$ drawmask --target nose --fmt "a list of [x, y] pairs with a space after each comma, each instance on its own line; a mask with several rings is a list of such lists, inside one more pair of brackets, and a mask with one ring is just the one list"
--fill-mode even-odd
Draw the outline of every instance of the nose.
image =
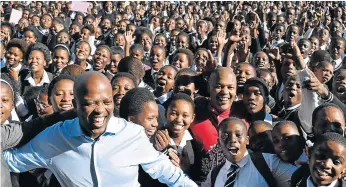
[[249, 96], [249, 100], [254, 100], [255, 98], [255, 94], [253, 93], [252, 92]]
[[96, 106], [94, 111], [97, 113], [103, 113], [105, 111], [105, 107], [104, 103], [99, 102]]
[[179, 123], [180, 123], [184, 120], [183, 119], [182, 115], [178, 115], [177, 119], [175, 120]]
[[322, 161], [323, 170], [324, 169], [331, 169], [331, 167], [333, 164], [332, 158], [331, 160], [329, 157], [329, 159]]
[[70, 95], [72, 94], [64, 94], [62, 100], [63, 101], [71, 101], [73, 98], [74, 97]]

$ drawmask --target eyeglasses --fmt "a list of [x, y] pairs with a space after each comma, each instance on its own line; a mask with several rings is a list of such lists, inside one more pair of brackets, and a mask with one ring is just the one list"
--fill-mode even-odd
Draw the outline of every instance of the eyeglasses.
[[42, 110], [47, 108], [51, 106], [52, 105], [48, 105], [43, 103], [37, 99], [34, 99], [35, 104]]

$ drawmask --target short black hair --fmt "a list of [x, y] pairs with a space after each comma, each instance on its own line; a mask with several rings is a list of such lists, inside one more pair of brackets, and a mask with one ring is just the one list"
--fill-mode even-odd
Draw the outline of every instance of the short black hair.
[[251, 64], [246, 62], [242, 62], [240, 63], [239, 63], [235, 66], [234, 71], [234, 72], [242, 65], [247, 65], [251, 67], [255, 73], [255, 76], [257, 76], [257, 72], [255, 67]]
[[132, 51], [137, 50], [140, 51], [143, 55], [144, 53], [144, 48], [142, 44], [133, 44], [130, 48], [130, 52], [134, 52]]
[[75, 53], [77, 49], [80, 45], [84, 43], [84, 44], [88, 44], [86, 45], [88, 46], [90, 50], [88, 51], [90, 51], [88, 56], [90, 56], [92, 49], [89, 43], [89, 42], [84, 41], [80, 41], [76, 43], [76, 45], [74, 53]]
[[[40, 90], [39, 96], [40, 94], [43, 94], [48, 96], [48, 88], [49, 86], [43, 86], [43, 88]], [[49, 100], [49, 99], [48, 99]], [[48, 102], [49, 102], [49, 101]]]
[[342, 41], [344, 49], [345, 47], [346, 49], [346, 40], [342, 37], [339, 36], [331, 38], [330, 45], [333, 41], [334, 42]]
[[131, 74], [126, 72], [119, 72], [117, 73], [113, 76], [113, 77], [111, 81], [112, 88], [113, 90], [113, 86], [117, 80], [124, 77], [129, 79], [133, 82], [135, 89], [137, 86], [136, 77], [135, 79], [134, 75]]
[[260, 120], [256, 120], [258, 121], [254, 121], [251, 125], [250, 124], [249, 131], [251, 130], [256, 126], [264, 126], [272, 130], [273, 128], [273, 126], [269, 123], [265, 121]]
[[88, 30], [92, 33], [94, 33], [94, 31], [90, 25], [87, 24], [85, 25], [84, 26], [81, 30], [82, 32], [83, 29], [87, 29]]
[[156, 103], [154, 94], [146, 88], [136, 88], [129, 90], [122, 99], [120, 103], [120, 107], [119, 116], [127, 120], [128, 117], [131, 116], [137, 115], [142, 112], [143, 108], [143, 105], [148, 102], [154, 102]]
[[195, 106], [194, 102], [190, 96], [184, 93], [179, 93], [181, 92], [177, 93], [172, 96], [168, 106], [168, 108], [170, 108], [172, 103], [179, 100], [183, 100], [191, 104], [192, 110], [193, 108], [193, 112], [194, 114]]
[[177, 78], [180, 74], [185, 73], [192, 76], [197, 76], [198, 75], [197, 72], [189, 68], [183, 68], [185, 69], [180, 69], [176, 75]]
[[112, 52], [111, 48], [107, 45], [99, 45], [96, 50], [97, 51], [101, 49], [102, 48], [108, 50], [109, 54], [110, 52], [110, 58], [112, 56]]
[[137, 27], [135, 33], [134, 32], [135, 39], [134, 43], [140, 43], [140, 42], [142, 38], [143, 34], [147, 34], [152, 40], [153, 38], [153, 34], [150, 30], [149, 28], [145, 27]]
[[346, 138], [343, 136], [337, 133], [333, 132], [329, 132], [325, 133], [317, 137], [313, 147], [315, 147], [320, 144], [324, 143], [328, 141], [332, 141], [338, 143], [338, 144], [344, 146], [342, 147], [346, 148]]
[[145, 73], [142, 63], [138, 59], [134, 57], [129, 56], [120, 60], [120, 61], [117, 68], [118, 70], [118, 72], [126, 72], [130, 73], [135, 76], [137, 81], [141, 80], [144, 77]]
[[48, 63], [52, 60], [51, 57], [50, 51], [47, 46], [42, 43], [38, 42], [35, 43], [30, 45], [29, 48], [28, 52], [26, 56], [26, 60], [28, 60], [30, 53], [35, 50], [41, 51], [43, 53], [46, 63]]
[[243, 122], [240, 118], [234, 117], [230, 117], [228, 118], [227, 118], [220, 122], [218, 129], [219, 132], [225, 125], [226, 125], [231, 121], [235, 121], [239, 123], [239, 124], [243, 126], [246, 131], [247, 134], [248, 131], [247, 126], [244, 122], [244, 120]]
[[193, 58], [194, 56], [191, 50], [187, 49], [178, 49], [175, 51], [174, 58], [178, 53], [182, 53], [186, 55], [188, 59], [188, 64], [191, 68], [192, 67], [194, 63]]
[[15, 38], [11, 40], [10, 40], [7, 45], [6, 47], [6, 51], [8, 51], [11, 47], [15, 47], [19, 48], [22, 53], [23, 53], [23, 56], [24, 58], [28, 50], [29, 45], [22, 39]]
[[75, 77], [71, 76], [73, 75], [65, 74], [60, 74], [60, 75], [54, 78], [50, 83], [48, 87], [48, 103], [51, 104], [51, 100], [50, 99], [53, 94], [53, 91], [57, 83], [62, 80], [70, 80], [74, 82], [75, 82]]
[[79, 65], [75, 64], [71, 64], [66, 66], [61, 70], [60, 76], [62, 74], [67, 74], [72, 76], [76, 78], [82, 74], [86, 72], [85, 71], [84, 68]]
[[343, 110], [337, 105], [333, 103], [328, 103], [326, 102], [322, 104], [315, 108], [312, 114], [312, 126], [314, 126], [316, 122], [318, 115], [319, 112], [326, 109], [326, 108], [331, 107], [335, 108], [340, 111], [340, 114], [341, 112], [343, 116], [344, 115]]
[[279, 121], [273, 128], [273, 130], [278, 128], [283, 125], [288, 125], [292, 127], [298, 131], [299, 133], [299, 130], [296, 124], [292, 121], [286, 120], [282, 120], [284, 121]]
[[54, 17], [52, 21], [58, 22], [60, 24], [64, 26], [65, 29], [65, 25], [63, 20], [59, 17], [55, 17], [55, 19]]
[[124, 55], [124, 51], [121, 47], [117, 46], [113, 46], [110, 48], [112, 52], [112, 55], [120, 55], [122, 59], [123, 57], [124, 59], [125, 53]]
[[10, 31], [10, 36], [12, 39], [15, 31], [13, 26], [8, 22], [3, 22], [2, 24], [1, 22], [1, 27], [7, 27]]
[[39, 38], [40, 35], [35, 27], [31, 25], [27, 26], [29, 27], [24, 28], [23, 33], [27, 32], [28, 31], [33, 33], [36, 39], [40, 39]]

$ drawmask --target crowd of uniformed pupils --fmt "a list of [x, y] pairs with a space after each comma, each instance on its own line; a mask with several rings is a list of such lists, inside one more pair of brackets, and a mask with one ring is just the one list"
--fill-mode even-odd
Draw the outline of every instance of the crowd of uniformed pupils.
[[[1, 80], [1, 125], [5, 126], [14, 123], [22, 123], [63, 111], [71, 111], [74, 107], [73, 99], [78, 95], [73, 89], [75, 80], [86, 72], [95, 71], [100, 72], [108, 78], [113, 91], [114, 115], [143, 126], [150, 142], [156, 150], [168, 155], [174, 165], [181, 168], [193, 181], [202, 186], [279, 186], [327, 186], [332, 187], [345, 186], [346, 166], [345, 116], [346, 108], [346, 47], [346, 7], [344, 2], [289, 2], [162, 2], [91, 2], [87, 13], [71, 11], [71, 2], [48, 2], [34, 1], [26, 4], [18, 2], [2, 2], [2, 15], [0, 40]], [[47, 177], [40, 172], [11, 173], [12, 186], [60, 186], [53, 176]], [[152, 179], [140, 167], [139, 180], [141, 186], [162, 186], [157, 180]], [[12, 8], [22, 11], [22, 17], [16, 25], [8, 23]]]

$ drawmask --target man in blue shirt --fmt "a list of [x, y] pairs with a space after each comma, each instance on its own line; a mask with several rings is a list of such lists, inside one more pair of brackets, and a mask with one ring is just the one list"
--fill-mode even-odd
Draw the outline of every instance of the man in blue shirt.
[[108, 79], [99, 72], [87, 72], [79, 77], [74, 85], [75, 98], [73, 102], [78, 118], [56, 124], [42, 132], [26, 145], [18, 149], [7, 150], [3, 153], [11, 172], [22, 172], [36, 168], [46, 168], [52, 171], [62, 186], [103, 186], [107, 187], [116, 186], [139, 186], [138, 179], [138, 168], [139, 164], [152, 177], [171, 186], [197, 186], [194, 182], [189, 179], [182, 171], [171, 163], [167, 156], [156, 151], [146, 136], [143, 127], [129, 122], [123, 119], [112, 117], [114, 106], [112, 95], [112, 89]]

